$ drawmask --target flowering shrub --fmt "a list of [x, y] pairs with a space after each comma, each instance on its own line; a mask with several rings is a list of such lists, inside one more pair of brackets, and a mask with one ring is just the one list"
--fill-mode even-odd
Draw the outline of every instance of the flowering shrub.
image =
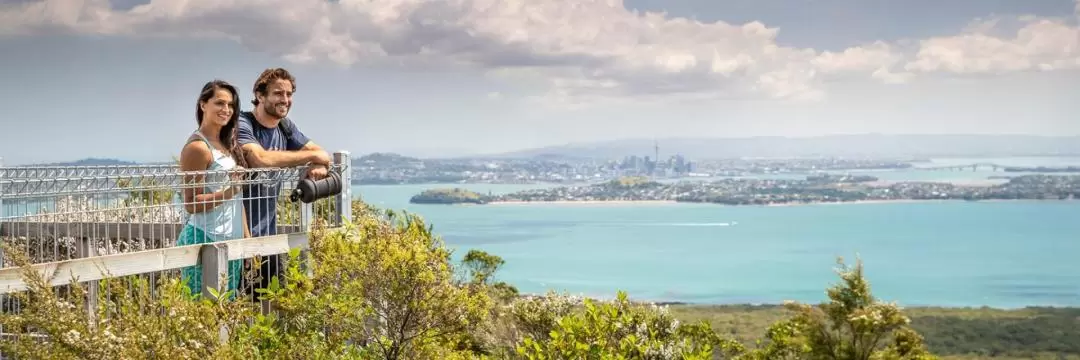
[[667, 313], [666, 308], [653, 305], [633, 305], [625, 293], [619, 292], [614, 302], [599, 302], [589, 299], [584, 300], [584, 310], [558, 318], [553, 330], [539, 341], [532, 335], [527, 334], [517, 353], [528, 359], [588, 359], [592, 358], [615, 359], [709, 359], [729, 353], [739, 354], [743, 347], [733, 342], [723, 340], [713, 332], [707, 323], [693, 324], [682, 324]]
[[219, 329], [239, 327], [242, 321], [250, 317], [249, 310], [237, 303], [214, 299], [194, 300], [187, 287], [175, 278], [169, 278], [162, 281], [155, 291], [143, 277], [103, 279], [97, 294], [97, 306], [87, 311], [87, 289], [77, 282], [61, 291], [53, 290], [39, 272], [29, 269], [25, 256], [14, 255], [15, 264], [23, 267], [23, 280], [28, 284], [29, 290], [10, 295], [18, 306], [17, 311], [0, 314], [0, 323], [6, 333], [16, 335], [0, 341], [0, 350], [6, 355], [21, 359], [131, 359], [152, 357], [174, 359], [221, 358], [230, 351], [219, 341]]
[[869, 283], [864, 276], [861, 260], [853, 267], [845, 266], [840, 259], [838, 273], [842, 281], [827, 290], [829, 302], [814, 306], [792, 302], [784, 305], [796, 314], [791, 319], [774, 324], [768, 331], [766, 336], [768, 343], [753, 355], [755, 359], [796, 359], [895, 360], [927, 360], [936, 358], [926, 350], [921, 336], [908, 326], [910, 320], [896, 304], [879, 302], [871, 293]]

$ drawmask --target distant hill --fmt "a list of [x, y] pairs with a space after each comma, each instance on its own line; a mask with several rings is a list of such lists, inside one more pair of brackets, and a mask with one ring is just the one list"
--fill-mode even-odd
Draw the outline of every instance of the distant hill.
[[86, 158], [84, 159], [68, 162], [47, 163], [35, 164], [29, 166], [104, 166], [127, 165], [137, 165], [140, 163], [115, 159], [99, 158]]
[[642, 139], [632, 139], [554, 146], [490, 155], [482, 155], [477, 157], [520, 158], [551, 157], [556, 156], [613, 159], [631, 155], [652, 156], [654, 141], [659, 143], [660, 158], [666, 158], [677, 153], [692, 158], [781, 157], [929, 157], [1047, 156], [1080, 155], [1080, 136], [1064, 136], [1060, 137], [1025, 135], [896, 135], [866, 134], [862, 135], [836, 135], [812, 137], [688, 138]]
[[351, 161], [352, 165], [363, 166], [361, 165], [372, 166], [377, 166], [396, 165], [422, 162], [422, 160], [418, 158], [410, 157], [394, 153], [381, 153], [377, 152], [375, 153], [367, 154], [354, 159]]

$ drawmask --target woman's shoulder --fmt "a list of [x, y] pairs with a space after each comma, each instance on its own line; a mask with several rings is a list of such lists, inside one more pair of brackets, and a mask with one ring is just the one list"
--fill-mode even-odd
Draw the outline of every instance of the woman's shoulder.
[[212, 150], [209, 145], [205, 141], [195, 134], [191, 134], [188, 138], [181, 152], [180, 157], [181, 163], [192, 160], [198, 159], [206, 163], [212, 160]]
[[184, 144], [183, 149], [188, 152], [190, 148], [193, 151], [204, 151], [208, 154], [212, 150], [208, 142], [203, 138], [197, 134], [192, 133], [188, 136]]

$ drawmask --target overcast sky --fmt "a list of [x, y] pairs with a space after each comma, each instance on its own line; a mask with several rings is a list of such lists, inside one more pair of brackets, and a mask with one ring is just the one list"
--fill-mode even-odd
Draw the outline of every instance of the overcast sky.
[[361, 153], [391, 151], [423, 156], [495, 152], [571, 142], [639, 137], [784, 135], [799, 136], [844, 133], [977, 133], [1080, 134], [1080, 1], [1066, 0], [343, 0], [0, 0], [0, 98], [4, 113], [0, 154], [7, 164], [109, 157], [141, 161], [169, 160], [194, 128], [194, 102], [203, 83], [217, 77], [237, 84], [247, 105], [253, 80], [264, 67], [287, 66], [299, 79], [292, 117], [307, 134], [325, 147]]

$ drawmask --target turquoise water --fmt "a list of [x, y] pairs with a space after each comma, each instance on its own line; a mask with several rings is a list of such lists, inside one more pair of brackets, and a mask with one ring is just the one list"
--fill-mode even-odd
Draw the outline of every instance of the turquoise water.
[[[408, 210], [422, 215], [459, 255], [471, 248], [486, 250], [507, 260], [498, 277], [531, 294], [553, 290], [607, 298], [624, 289], [634, 298], [703, 303], [777, 303], [785, 300], [822, 301], [826, 287], [838, 280], [833, 271], [837, 255], [853, 262], [857, 254], [864, 260], [867, 273], [877, 296], [907, 305], [1022, 307], [1031, 305], [1080, 306], [1080, 202], [949, 202], [737, 207], [702, 204], [541, 204], [465, 206], [408, 205], [408, 198], [424, 189], [448, 185], [406, 185], [398, 186], [357, 186], [353, 193], [380, 207]], [[454, 185], [482, 192], [509, 192], [543, 185]], [[923, 172], [896, 173], [889, 177], [934, 177]], [[968, 171], [968, 178], [947, 173], [961, 182], [984, 175]]]

